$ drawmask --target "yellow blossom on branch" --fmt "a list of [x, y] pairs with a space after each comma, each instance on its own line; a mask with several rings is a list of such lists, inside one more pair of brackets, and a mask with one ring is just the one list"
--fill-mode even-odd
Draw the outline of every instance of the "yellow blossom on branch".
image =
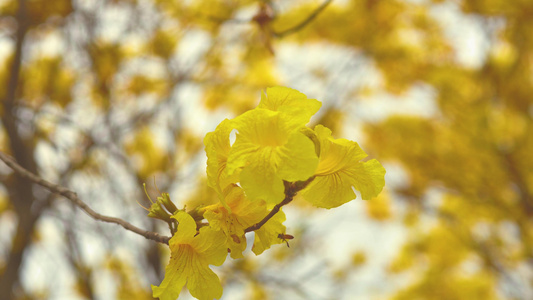
[[378, 195], [383, 188], [385, 183], [384, 179], [385, 171], [383, 167], [377, 160], [373, 159], [366, 162], [361, 162], [367, 155], [359, 146], [356, 142], [351, 141], [344, 139], [335, 139], [331, 137], [331, 130], [321, 125], [316, 125], [315, 130], [316, 135], [320, 143], [320, 161], [317, 169], [315, 173], [315, 179], [301, 192], [304, 199], [319, 207], [328, 208], [336, 207], [356, 198], [355, 194], [352, 187], [361, 192], [362, 198], [366, 200], [370, 199]]
[[219, 266], [225, 261], [227, 254], [226, 240], [224, 234], [220, 231], [216, 231], [210, 227], [203, 227], [197, 235], [196, 223], [190, 215], [182, 211], [180, 211], [172, 217], [179, 223], [177, 231], [169, 242], [171, 253], [170, 261], [165, 270], [165, 275], [164, 279], [159, 286], [152, 286], [153, 296], [162, 300], [175, 300], [179, 295], [183, 287], [186, 285], [191, 295], [200, 300], [206, 300], [219, 299], [222, 295], [222, 287], [219, 278], [209, 267], [209, 265]]
[[231, 257], [235, 259], [243, 257], [242, 253], [246, 248], [245, 229], [250, 226], [262, 220], [268, 213], [265, 201], [256, 201], [252, 202], [246, 198], [244, 191], [239, 187], [234, 185], [227, 188], [225, 192], [225, 201], [228, 207], [227, 209], [222, 203], [208, 206], [204, 208], [205, 211], [204, 216], [209, 222], [210, 226], [218, 230], [222, 230], [226, 235], [228, 247], [231, 251]]
[[[207, 134], [204, 141], [207, 158], [207, 184], [217, 192], [220, 202], [206, 207], [196, 207], [190, 215], [180, 210], [172, 216], [163, 214], [178, 221], [177, 231], [170, 240], [171, 260], [166, 269], [165, 278], [159, 287], [153, 286], [153, 296], [164, 300], [177, 298], [186, 284], [191, 295], [202, 300], [222, 297], [222, 287], [217, 276], [209, 269], [209, 265], [223, 264], [229, 248], [232, 259], [242, 258], [247, 245], [246, 233], [254, 230], [255, 236], [252, 251], [258, 256], [275, 244], [286, 243], [286, 239], [294, 237], [285, 233], [283, 206], [289, 204], [299, 192], [304, 199], [319, 207], [328, 208], [336, 207], [356, 198], [353, 188], [360, 191], [363, 199], [369, 199], [378, 195], [383, 190], [385, 170], [377, 160], [362, 161], [367, 155], [355, 142], [344, 139], [333, 139], [329, 129], [319, 124], [313, 130], [305, 126], [321, 106], [320, 102], [307, 98], [304, 94], [289, 88], [275, 87], [266, 90], [257, 108], [246, 112], [231, 120], [226, 119], [220, 123], [214, 131]], [[235, 142], [231, 144], [230, 133], [236, 131]], [[204, 227], [197, 231], [197, 223]], [[201, 222], [205, 218], [209, 224]]]
[[284, 190], [283, 181], [298, 181], [305, 180], [312, 176], [318, 164], [318, 160], [313, 142], [297, 129], [301, 128], [290, 121], [290, 117], [280, 112], [257, 108], [245, 113], [233, 120], [234, 125], [238, 132], [228, 158], [227, 167], [228, 175], [242, 168], [240, 176], [240, 182], [248, 197], [253, 200], [258, 199], [263, 199], [269, 204], [276, 204], [284, 198]]

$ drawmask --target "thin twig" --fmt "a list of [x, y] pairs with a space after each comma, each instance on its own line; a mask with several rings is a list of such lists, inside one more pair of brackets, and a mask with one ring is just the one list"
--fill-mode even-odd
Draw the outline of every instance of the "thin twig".
[[304, 20], [298, 24], [292, 27], [287, 29], [280, 32], [273, 32], [274, 36], [278, 37], [279, 38], [292, 34], [300, 30], [306, 26], [320, 14], [333, 0], [327, 0], [324, 2], [314, 11]]
[[264, 217], [261, 221], [245, 229], [245, 233], [257, 230], [259, 229], [269, 220], [277, 213], [278, 213], [282, 206], [283, 206], [289, 203], [293, 200], [293, 196], [286, 195], [283, 201], [275, 206], [269, 213], [268, 215]]
[[292, 201], [294, 197], [298, 192], [306, 187], [315, 177], [313, 176], [305, 181], [301, 181], [293, 183], [284, 182], [285, 188], [285, 197], [282, 202], [278, 203], [261, 221], [245, 229], [245, 233], [253, 231], [258, 230], [276, 214], [278, 213], [282, 206], [286, 205]]
[[119, 218], [102, 215], [91, 209], [88, 205], [78, 198], [76, 193], [66, 188], [49, 182], [27, 170], [15, 162], [15, 160], [10, 156], [0, 151], [0, 159], [14, 171], [19, 175], [45, 188], [54, 193], [59, 194], [66, 198], [86, 212], [90, 216], [94, 219], [97, 220], [110, 223], [114, 223], [120, 225], [127, 230], [131, 231], [145, 237], [146, 238], [164, 244], [168, 244], [170, 237], [162, 236], [157, 233], [144, 230], [137, 227], [126, 221]]

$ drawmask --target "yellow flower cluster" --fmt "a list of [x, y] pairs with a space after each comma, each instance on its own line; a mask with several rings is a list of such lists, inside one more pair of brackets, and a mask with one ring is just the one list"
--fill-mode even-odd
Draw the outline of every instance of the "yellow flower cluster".
[[[177, 231], [170, 240], [171, 260], [166, 269], [165, 278], [159, 287], [153, 286], [153, 296], [162, 299], [176, 299], [185, 284], [194, 298], [210, 300], [222, 297], [222, 288], [218, 278], [207, 265], [222, 265], [229, 251], [232, 258], [241, 258], [246, 247], [246, 232], [255, 231], [255, 238], [252, 250], [257, 256], [274, 244], [283, 243], [285, 234], [285, 217], [280, 207], [290, 202], [298, 191], [303, 198], [319, 208], [334, 208], [356, 198], [353, 188], [360, 191], [363, 199], [370, 199], [380, 193], [384, 185], [385, 170], [377, 160], [360, 161], [368, 155], [356, 143], [348, 140], [332, 138], [330, 129], [318, 124], [313, 130], [305, 126], [319, 109], [322, 104], [293, 89], [275, 86], [263, 93], [258, 107], [230, 120], [223, 120], [214, 131], [207, 134], [204, 141], [207, 158], [207, 169], [208, 185], [218, 193], [220, 203], [197, 209], [195, 218], [183, 211], [177, 211], [171, 218], [178, 222]], [[208, 221], [208, 225], [198, 222], [198, 215]], [[236, 132], [235, 142], [231, 143], [230, 137], [232, 131]]]

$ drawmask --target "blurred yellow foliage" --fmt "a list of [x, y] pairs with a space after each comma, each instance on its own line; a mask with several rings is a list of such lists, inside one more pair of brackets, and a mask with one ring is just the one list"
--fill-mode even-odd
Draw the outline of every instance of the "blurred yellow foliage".
[[175, 49], [178, 44], [178, 38], [175, 33], [168, 31], [159, 30], [154, 34], [150, 43], [150, 51], [164, 59], [169, 59], [173, 54]]
[[360, 251], [356, 251], [358, 252], [353, 253], [351, 263], [354, 267], [358, 267], [366, 263], [367, 259], [367, 258], [364, 252]]
[[112, 272], [114, 278], [118, 283], [116, 293], [116, 299], [127, 300], [129, 299], [134, 300], [140, 300], [151, 299], [151, 292], [145, 288], [138, 279], [139, 274], [129, 263], [114, 256], [111, 256], [103, 262], [103, 263], [108, 270]]
[[252, 284], [250, 288], [250, 294], [248, 298], [248, 299], [257, 300], [267, 300], [271, 298], [269, 297], [265, 287], [259, 284]]
[[154, 173], [158, 171], [163, 170], [168, 163], [168, 159], [161, 146], [157, 144], [153, 133], [147, 126], [136, 133], [130, 141], [126, 142], [125, 146], [126, 152], [134, 158], [134, 166], [138, 171], [141, 178], [147, 178]]
[[147, 93], [152, 93], [156, 94], [160, 98], [164, 98], [168, 94], [169, 84], [168, 80], [160, 78], [156, 78], [150, 77], [143, 75], [135, 75], [130, 78], [129, 82], [126, 87], [126, 91], [137, 97], [141, 96]]
[[28, 68], [23, 71], [23, 79], [20, 84], [23, 91], [23, 95], [28, 102], [30, 104], [36, 108], [40, 107], [44, 102], [53, 103], [65, 108], [72, 100], [72, 88], [76, 81], [75, 73], [71, 70], [62, 66], [63, 62], [61, 57], [45, 57], [29, 64]]
[[373, 219], [380, 221], [384, 221], [389, 219], [392, 215], [390, 204], [390, 199], [386, 192], [382, 192], [379, 196], [375, 198], [370, 201], [365, 201], [366, 209], [367, 214]]

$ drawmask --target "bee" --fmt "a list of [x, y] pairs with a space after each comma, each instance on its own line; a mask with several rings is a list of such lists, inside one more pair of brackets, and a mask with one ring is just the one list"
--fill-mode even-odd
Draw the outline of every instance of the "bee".
[[282, 241], [286, 243], [287, 247], [290, 248], [288, 240], [290, 240], [294, 239], [294, 236], [289, 234], [285, 234], [283, 233], [278, 235], [278, 238], [282, 239]]

